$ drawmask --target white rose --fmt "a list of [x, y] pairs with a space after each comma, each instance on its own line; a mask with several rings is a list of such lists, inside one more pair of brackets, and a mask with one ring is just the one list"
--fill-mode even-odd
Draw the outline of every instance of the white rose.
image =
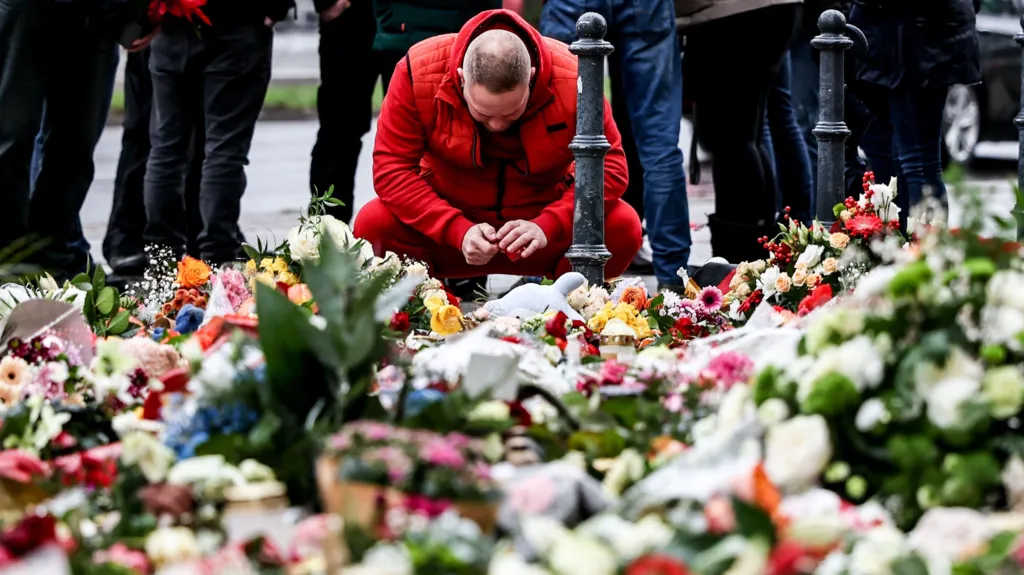
[[891, 565], [893, 561], [905, 554], [907, 550], [904, 535], [896, 528], [889, 526], [882, 526], [871, 530], [859, 541], [855, 545], [851, 553], [848, 571], [849, 575], [889, 575], [891, 571]]
[[941, 380], [933, 386], [925, 398], [928, 418], [933, 424], [942, 429], [956, 428], [961, 422], [961, 408], [981, 392], [981, 382], [977, 379], [962, 377], [952, 377]]
[[366, 261], [370, 261], [374, 257], [372, 247], [367, 242], [359, 240], [354, 236], [349, 226], [345, 223], [329, 215], [325, 215], [320, 218], [319, 223], [320, 228], [323, 233], [329, 236], [336, 247], [341, 250], [349, 250], [358, 246], [357, 263], [362, 266]]
[[757, 413], [759, 421], [766, 426], [770, 426], [784, 421], [789, 414], [789, 409], [784, 400], [777, 398], [772, 398], [767, 400], [759, 406]]
[[641, 479], [645, 471], [644, 458], [634, 449], [630, 448], [623, 451], [613, 462], [610, 468], [606, 473], [602, 483], [605, 493], [613, 497], [617, 497], [629, 483]]
[[756, 416], [756, 409], [752, 401], [752, 390], [747, 384], [735, 384], [727, 391], [720, 404], [717, 414], [717, 425], [719, 429], [730, 430]]
[[585, 573], [589, 575], [613, 575], [618, 572], [617, 559], [606, 545], [587, 537], [582, 537], [572, 535], [563, 538], [553, 546], [549, 556], [549, 564], [556, 573]]
[[121, 461], [127, 465], [137, 465], [150, 484], [159, 483], [165, 479], [170, 468], [176, 458], [174, 452], [168, 447], [164, 445], [151, 434], [139, 432], [129, 434], [121, 440], [122, 452], [120, 457]]
[[150, 560], [158, 566], [195, 559], [200, 556], [200, 548], [193, 532], [185, 527], [164, 527], [152, 532], [147, 538], [145, 544], [145, 551]]
[[766, 299], [767, 298], [776, 292], [776, 282], [779, 276], [780, 272], [778, 267], [772, 266], [771, 268], [767, 268], [759, 277], [756, 284], [757, 288], [761, 289]]
[[133, 432], [141, 432], [154, 434], [160, 432], [164, 427], [164, 423], [157, 421], [140, 419], [138, 414], [133, 411], [127, 411], [113, 417], [111, 422], [112, 427], [119, 437], [123, 438]]
[[271, 468], [253, 459], [246, 459], [241, 462], [238, 467], [239, 472], [243, 475], [246, 480], [251, 483], [270, 482], [276, 479], [274, 472]]
[[803, 265], [808, 269], [812, 268], [820, 262], [822, 254], [824, 253], [824, 247], [816, 244], [809, 244], [804, 251], [798, 258], [796, 264], [799, 265]]
[[314, 261], [319, 258], [319, 246], [320, 240], [315, 227], [308, 225], [300, 225], [289, 230], [286, 238], [293, 261], [297, 262]]
[[488, 569], [488, 575], [550, 575], [550, 572], [539, 566], [527, 563], [519, 554], [510, 550], [508, 551], [494, 554]]
[[1000, 419], [1006, 419], [1018, 413], [1024, 403], [1024, 378], [1016, 367], [1005, 366], [989, 370], [985, 375], [982, 381], [983, 395], [988, 403], [993, 417]]
[[395, 253], [391, 252], [387, 252], [383, 258], [374, 257], [369, 267], [368, 272], [374, 275], [384, 272], [397, 273], [401, 270], [401, 261]]
[[479, 404], [471, 410], [468, 416], [470, 421], [502, 421], [510, 418], [510, 408], [504, 401], [488, 401]]
[[1024, 311], [1024, 290], [1019, 289], [1024, 283], [1024, 273], [1018, 271], [1009, 270], [996, 272], [990, 279], [986, 288], [988, 304], [994, 306], [1005, 306]]
[[873, 430], [877, 426], [886, 424], [891, 420], [891, 416], [883, 401], [877, 398], [870, 398], [861, 405], [855, 418], [855, 426], [858, 431], [865, 432]]
[[908, 545], [926, 557], [943, 558], [949, 560], [955, 560], [964, 555], [987, 544], [990, 538], [996, 535], [991, 524], [985, 515], [973, 509], [963, 508], [935, 508], [927, 511], [907, 537]]
[[765, 442], [765, 470], [776, 485], [787, 491], [793, 492], [812, 486], [828, 464], [832, 454], [832, 447], [828, 426], [824, 418], [818, 415], [799, 416], [771, 427], [767, 430]]
[[[414, 569], [408, 554], [402, 546], [398, 545], [380, 543], [371, 548], [365, 555], [360, 565], [356, 567], [359, 571], [352, 571], [353, 575], [357, 573], [364, 575], [413, 575]], [[349, 575], [347, 568], [343, 573]]]
[[591, 302], [589, 295], [589, 291], [586, 286], [582, 286], [569, 293], [567, 297], [567, 303], [578, 312], [588, 306]]

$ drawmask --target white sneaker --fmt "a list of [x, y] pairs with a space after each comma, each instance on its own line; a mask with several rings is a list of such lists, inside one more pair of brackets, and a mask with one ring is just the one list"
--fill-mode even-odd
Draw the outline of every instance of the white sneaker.
[[633, 266], [648, 266], [652, 265], [653, 257], [653, 253], [650, 245], [648, 236], [644, 234], [642, 245], [640, 249], [633, 260]]

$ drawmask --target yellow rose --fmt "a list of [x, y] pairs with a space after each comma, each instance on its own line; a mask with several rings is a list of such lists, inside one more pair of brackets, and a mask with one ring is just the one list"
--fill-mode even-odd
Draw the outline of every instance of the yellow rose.
[[251, 291], [255, 292], [257, 282], [266, 284], [272, 287], [276, 287], [276, 280], [273, 272], [266, 270], [258, 273], [250, 280], [250, 287]]
[[806, 272], [807, 267], [807, 263], [803, 261], [797, 261], [795, 265], [795, 269], [798, 270], [802, 270]]
[[269, 258], [263, 258], [260, 263], [260, 268], [263, 270], [271, 270], [273, 263], [273, 259]]
[[840, 214], [840, 219], [841, 221], [845, 221], [849, 220], [852, 216], [852, 214], [847, 210], [843, 210]]
[[798, 268], [796, 272], [792, 275], [792, 281], [794, 285], [799, 286], [804, 285], [808, 275], [804, 269]]
[[649, 324], [644, 318], [638, 317], [630, 325], [636, 334], [637, 340], [641, 340], [651, 335], [651, 332]]
[[792, 281], [786, 272], [782, 272], [777, 278], [775, 282], [775, 287], [777, 291], [781, 293], [785, 293], [789, 291], [792, 285]]
[[831, 247], [839, 250], [843, 249], [847, 246], [850, 239], [848, 235], [840, 232], [830, 234], [829, 241]]
[[742, 283], [735, 287], [733, 291], [734, 295], [739, 298], [743, 298], [749, 295], [751, 292], [751, 290], [748, 283]]
[[588, 322], [588, 326], [592, 331], [600, 333], [605, 327], [610, 318], [609, 318], [607, 314], [602, 311], [595, 314]]
[[277, 257], [273, 262], [270, 267], [271, 270], [278, 273], [281, 273], [290, 271], [288, 264], [283, 258]]
[[432, 330], [442, 336], [448, 336], [462, 331], [463, 327], [463, 316], [459, 308], [445, 303], [432, 314], [430, 325]]
[[426, 298], [423, 302], [425, 307], [432, 315], [436, 315], [439, 309], [449, 304], [445, 296], [434, 294]]
[[821, 275], [817, 274], [809, 274], [806, 279], [806, 284], [808, 288], [813, 288], [817, 286], [821, 281]]
[[284, 271], [277, 274], [277, 281], [284, 283], [289, 286], [293, 286], [299, 283], [299, 278], [293, 273], [289, 271]]
[[825, 276], [836, 272], [838, 268], [838, 262], [834, 257], [830, 257], [823, 260], [822, 264]]
[[248, 276], [254, 276], [257, 272], [257, 266], [254, 260], [251, 259], [246, 262], [245, 267], [244, 273]]

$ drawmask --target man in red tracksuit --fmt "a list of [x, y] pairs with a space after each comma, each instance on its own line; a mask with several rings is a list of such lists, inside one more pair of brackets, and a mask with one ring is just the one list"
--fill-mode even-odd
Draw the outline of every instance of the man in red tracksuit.
[[[576, 128], [577, 60], [560, 41], [544, 38], [518, 15], [505, 9], [482, 12], [455, 34], [439, 36], [416, 44], [398, 64], [378, 120], [373, 171], [377, 198], [363, 207], [356, 218], [354, 234], [370, 243], [378, 254], [391, 251], [426, 261], [437, 277], [454, 278], [499, 274], [556, 276], [571, 269], [564, 256], [572, 242], [574, 174], [574, 158], [568, 147]], [[627, 167], [619, 135], [606, 100], [604, 128], [611, 147], [605, 162], [605, 242], [612, 256], [606, 267], [608, 278], [621, 275], [641, 246], [641, 226], [637, 213], [620, 198], [627, 186]]]

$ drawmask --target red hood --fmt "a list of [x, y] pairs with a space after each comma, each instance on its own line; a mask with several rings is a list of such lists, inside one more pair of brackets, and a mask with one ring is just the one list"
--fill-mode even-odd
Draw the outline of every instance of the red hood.
[[518, 35], [525, 43], [531, 55], [532, 64], [536, 71], [531, 87], [530, 99], [527, 108], [529, 110], [546, 103], [554, 96], [549, 85], [551, 71], [550, 56], [540, 33], [514, 11], [503, 9], [482, 12], [465, 24], [460, 31], [451, 50], [451, 58], [448, 72], [461, 97], [462, 87], [456, 70], [462, 66], [466, 51], [472, 40], [485, 31], [500, 29], [510, 31]]

